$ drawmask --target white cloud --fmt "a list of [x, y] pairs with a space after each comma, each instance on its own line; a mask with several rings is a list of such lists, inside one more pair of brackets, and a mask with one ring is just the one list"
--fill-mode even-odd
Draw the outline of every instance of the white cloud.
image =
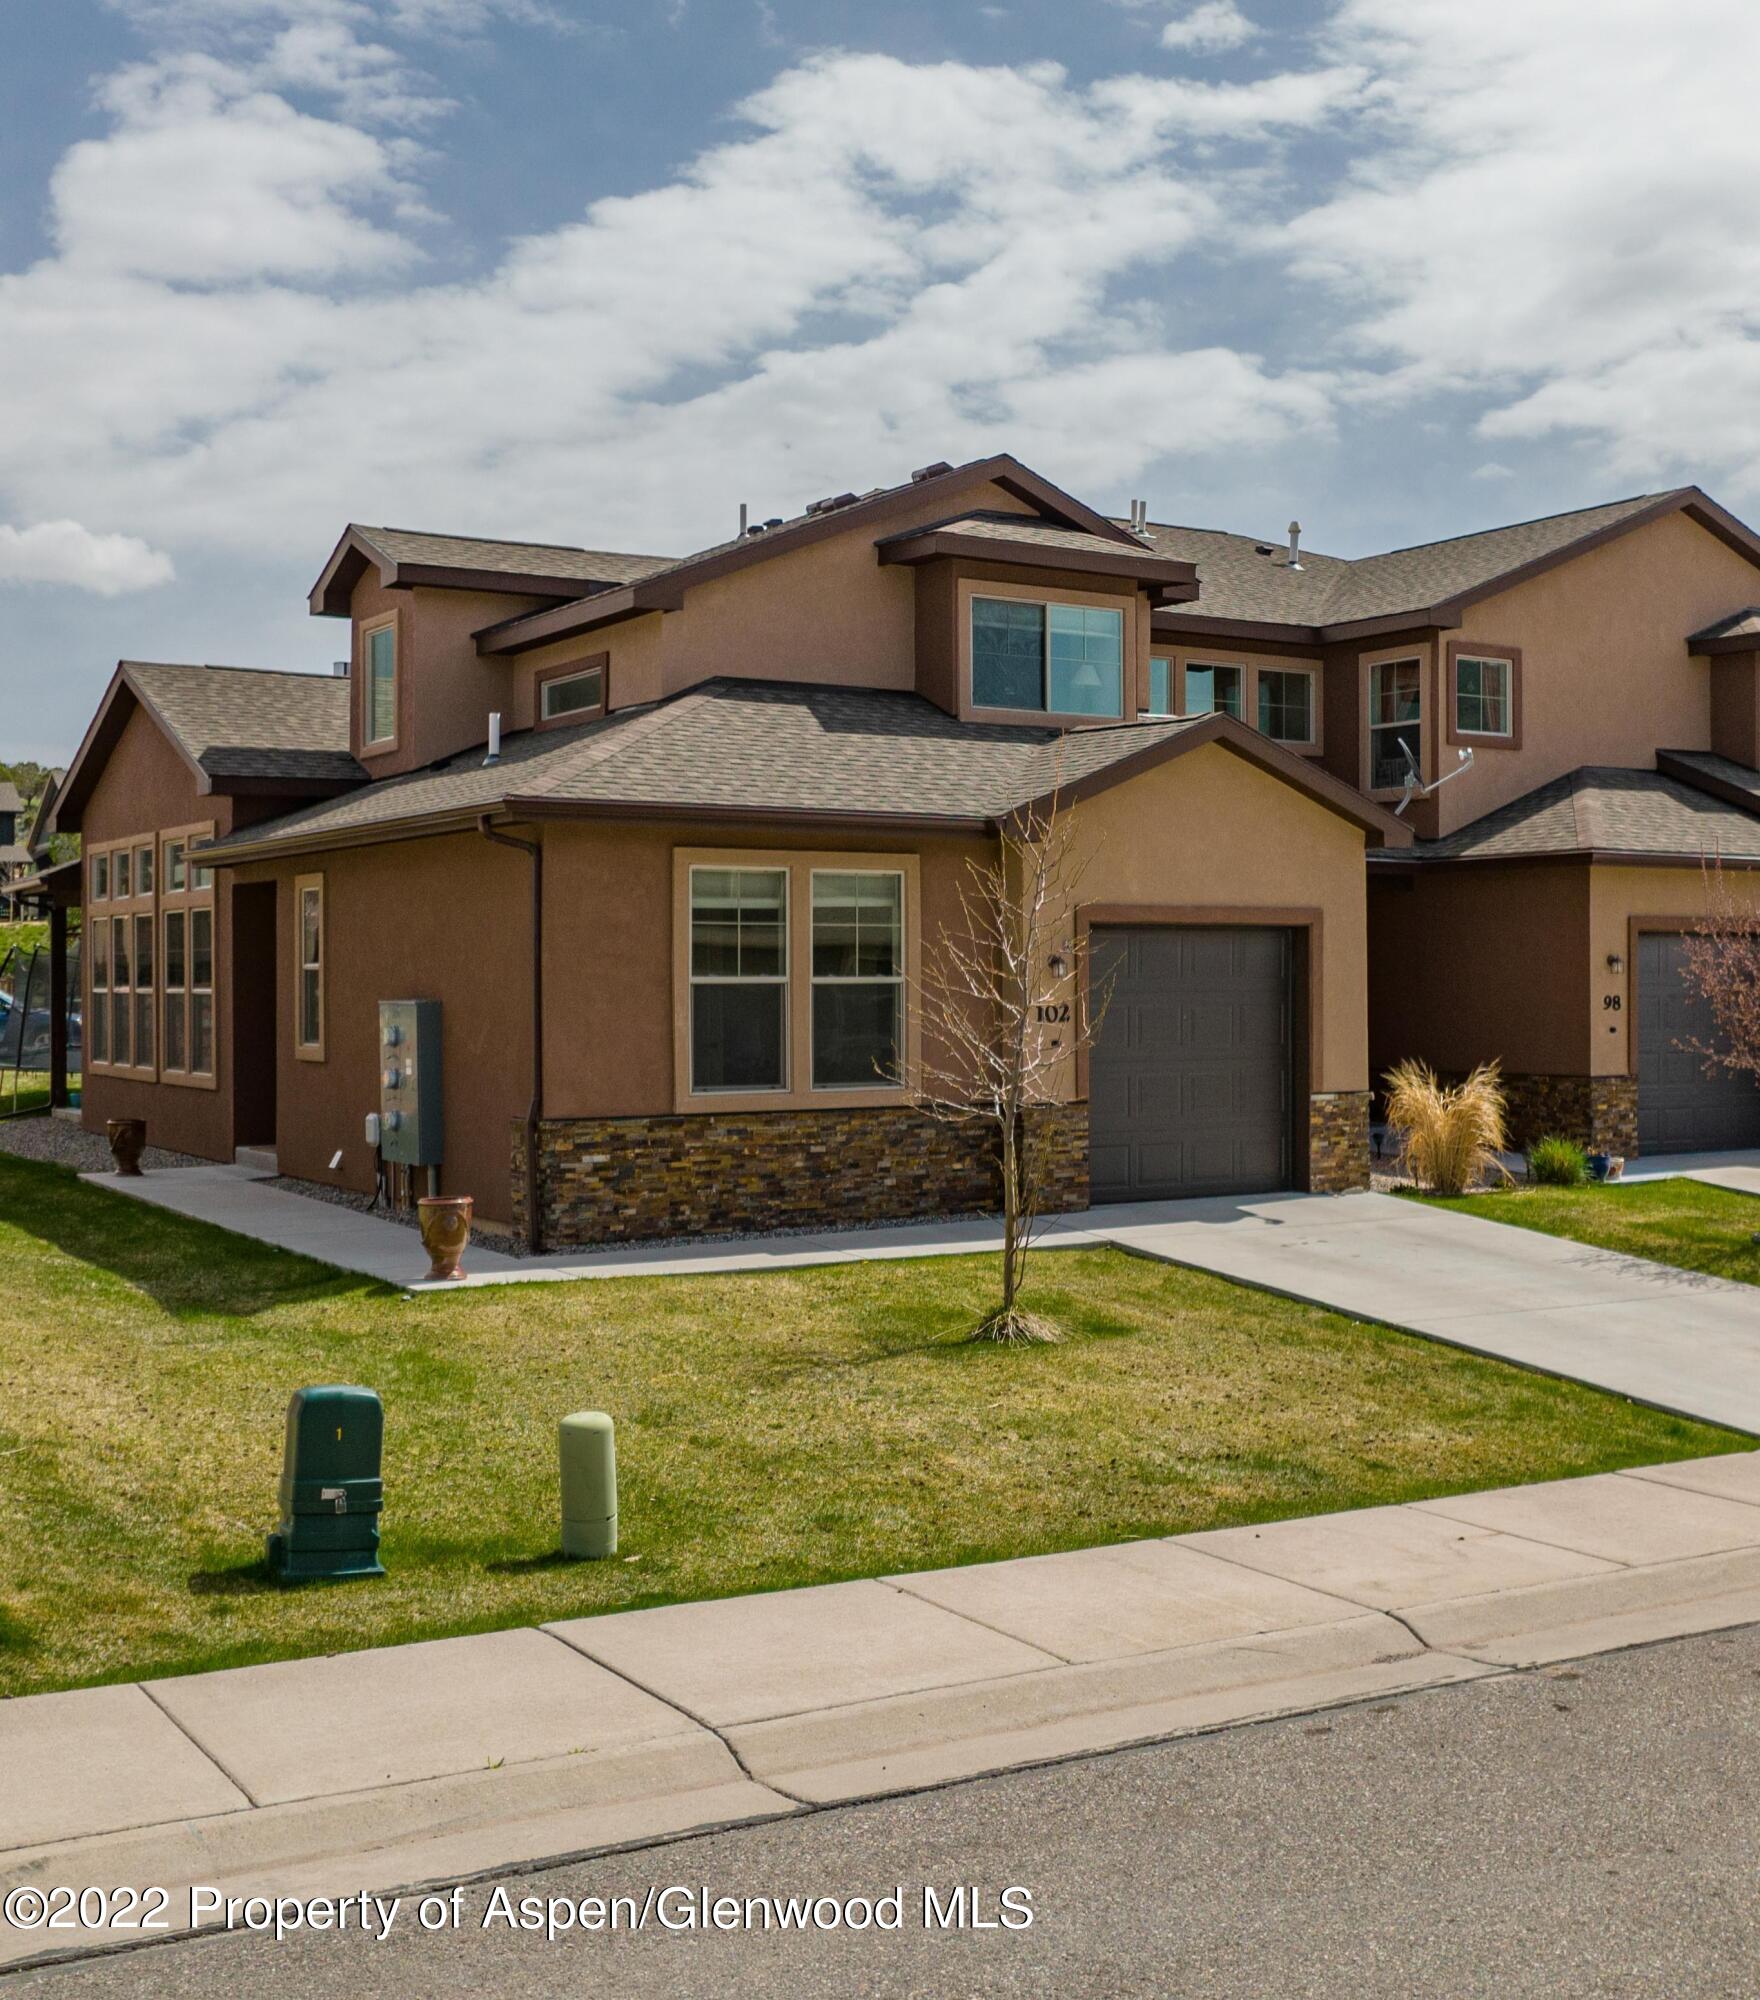
[[1752, 78], [1760, 66], [1760, 10], [1736, 0], [1508, 0], [1343, 0], [1332, 33], [1332, 54], [1373, 72], [1345, 186], [1292, 225], [1283, 242], [1297, 270], [1328, 285], [1354, 310], [1354, 336], [1394, 395], [1458, 389], [1491, 401], [1481, 429], [1493, 437], [1584, 436], [1601, 446], [1610, 470], [1646, 476], [1687, 465], [1760, 487], [1760, 401], [1755, 398], [1760, 263], [1751, 192], [1760, 176], [1760, 127], [1752, 113]]
[[175, 573], [170, 557], [137, 537], [120, 534], [95, 534], [73, 519], [40, 522], [23, 529], [0, 523], [0, 584], [41, 584], [70, 586], [108, 598], [153, 588], [173, 580]]
[[1170, 50], [1200, 53], [1224, 52], [1240, 46], [1257, 36], [1259, 30], [1231, 0], [1202, 0], [1191, 11], [1166, 23], [1161, 30], [1160, 43]]
[[22, 511], [150, 521], [171, 546], [324, 551], [342, 518], [420, 518], [472, 531], [586, 534], [669, 548], [713, 538], [739, 497], [774, 509], [930, 457], [1016, 446], [1072, 477], [1124, 478], [1157, 450], [1189, 457], [1327, 425], [1330, 390], [1322, 372], [1289, 375], [1211, 341], [1184, 353], [1158, 313], [1120, 295], [1227, 236], [1235, 175], [1260, 187], [1284, 137], [1323, 127], [1356, 98], [1362, 75], [1345, 67], [1223, 88], [1142, 76], [1082, 89], [1052, 65], [992, 69], [842, 54], [797, 65], [738, 108], [745, 129], [648, 192], [593, 202], [577, 222], [517, 241], [480, 282], [411, 283], [418, 225], [386, 210], [413, 203], [406, 155], [339, 116], [300, 112], [260, 84], [249, 52], [223, 60], [186, 52], [119, 79], [106, 98], [114, 129], [67, 156], [52, 187], [59, 255], [0, 283], [2, 492]]

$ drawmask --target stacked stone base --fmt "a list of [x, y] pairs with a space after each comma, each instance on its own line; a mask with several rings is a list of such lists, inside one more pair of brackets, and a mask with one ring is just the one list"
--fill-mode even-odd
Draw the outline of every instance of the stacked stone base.
[[1630, 1076], [1595, 1077], [1564, 1075], [1511, 1074], [1504, 1078], [1509, 1136], [1512, 1147], [1522, 1151], [1543, 1137], [1558, 1136], [1576, 1141], [1587, 1149], [1631, 1158], [1638, 1153], [1637, 1080]]
[[[787, 1228], [827, 1228], [996, 1212], [1001, 1202], [994, 1140], [985, 1124], [948, 1124], [910, 1106], [857, 1110], [817, 1110], [544, 1121], [539, 1130], [540, 1209], [545, 1247], [557, 1249], [685, 1237], [744, 1234]], [[1028, 1120], [1033, 1139], [1047, 1149], [1041, 1213], [1065, 1213], [1086, 1207], [1089, 1187], [1087, 1105], [1035, 1107]], [[528, 1214], [523, 1124], [512, 1132], [514, 1220], [522, 1231]]]
[[1370, 1184], [1370, 1092], [1317, 1093], [1309, 1099], [1309, 1192], [1340, 1193], [1366, 1189]]

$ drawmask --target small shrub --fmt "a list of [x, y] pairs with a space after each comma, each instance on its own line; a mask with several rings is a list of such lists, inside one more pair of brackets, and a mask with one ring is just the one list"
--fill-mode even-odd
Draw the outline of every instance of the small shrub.
[[1460, 1085], [1444, 1086], [1428, 1065], [1409, 1059], [1387, 1074], [1387, 1121], [1397, 1140], [1400, 1163], [1420, 1186], [1438, 1194], [1459, 1195], [1492, 1172], [1508, 1177], [1498, 1157], [1506, 1148], [1505, 1102], [1497, 1062], [1478, 1066]]
[[1528, 1179], [1533, 1184], [1570, 1187], [1584, 1184], [1589, 1178], [1587, 1155], [1584, 1148], [1570, 1139], [1550, 1134], [1538, 1140], [1529, 1149], [1527, 1156]]

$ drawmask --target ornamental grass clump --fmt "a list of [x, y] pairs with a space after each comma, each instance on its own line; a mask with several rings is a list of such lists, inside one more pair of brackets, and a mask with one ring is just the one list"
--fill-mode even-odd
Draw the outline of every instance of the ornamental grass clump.
[[1531, 1184], [1570, 1187], [1583, 1185], [1589, 1178], [1588, 1157], [1584, 1148], [1573, 1140], [1558, 1135], [1549, 1135], [1534, 1142], [1527, 1153], [1527, 1177]]
[[1443, 1085], [1428, 1065], [1409, 1058], [1387, 1074], [1387, 1123], [1396, 1136], [1399, 1162], [1421, 1188], [1440, 1195], [1457, 1196], [1493, 1174], [1510, 1178], [1499, 1157], [1507, 1145], [1505, 1100], [1497, 1062], [1479, 1065], [1459, 1085]]

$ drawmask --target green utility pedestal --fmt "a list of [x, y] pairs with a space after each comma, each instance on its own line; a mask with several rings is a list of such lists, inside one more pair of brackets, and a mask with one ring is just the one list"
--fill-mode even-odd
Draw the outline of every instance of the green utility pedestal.
[[563, 1555], [578, 1558], [603, 1558], [615, 1554], [617, 1545], [617, 1491], [613, 1419], [604, 1412], [584, 1411], [563, 1418], [559, 1427]]
[[284, 1462], [279, 1491], [281, 1517], [278, 1529], [267, 1537], [268, 1563], [277, 1580], [286, 1583], [384, 1574], [378, 1555], [378, 1519], [384, 1501], [381, 1474], [383, 1415], [379, 1396], [368, 1388], [324, 1384], [296, 1390], [287, 1408]]

